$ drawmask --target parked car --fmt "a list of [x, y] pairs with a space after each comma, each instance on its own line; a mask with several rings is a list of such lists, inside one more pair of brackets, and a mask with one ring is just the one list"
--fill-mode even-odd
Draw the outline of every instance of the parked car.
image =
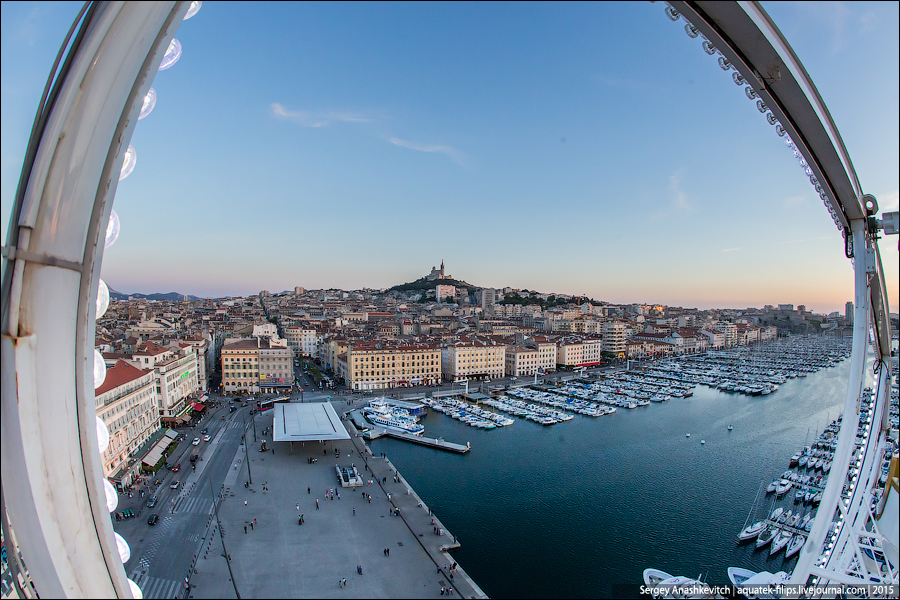
[[148, 525], [152, 526], [157, 524], [159, 520], [159, 515], [157, 514], [151, 514], [148, 518]]
[[198, 437], [199, 438], [194, 438], [192, 442], [192, 445], [196, 446], [200, 444], [200, 438]]
[[147, 506], [149, 508], [151, 508], [155, 506], [157, 502], [157, 497], [153, 496], [148, 499]]
[[179, 482], [176, 480], [171, 483], [170, 486], [171, 489], [177, 489], [179, 485]]
[[211, 440], [211, 436], [207, 434], [203, 436], [203, 441], [208, 442]]

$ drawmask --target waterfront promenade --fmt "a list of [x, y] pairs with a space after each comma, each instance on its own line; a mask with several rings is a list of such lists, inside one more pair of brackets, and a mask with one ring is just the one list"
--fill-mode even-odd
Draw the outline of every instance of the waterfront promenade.
[[[447, 550], [456, 546], [454, 538], [385, 457], [373, 456], [355, 426], [344, 416], [349, 408], [347, 402], [335, 402], [335, 406], [351, 436], [351, 440], [323, 443], [275, 444], [274, 452], [258, 452], [259, 444], [248, 445], [253, 484], [247, 487], [247, 455], [240, 449], [232, 461], [239, 467], [228, 472], [218, 510], [227, 551], [231, 556], [232, 583], [213, 514], [205, 539], [198, 540], [199, 554], [190, 581], [190, 598], [235, 598], [234, 584], [243, 598], [419, 598], [440, 597], [441, 588], [453, 587], [455, 597], [484, 598], [485, 594], [458, 566], [451, 579], [448, 567], [454, 563]], [[341, 488], [334, 469], [335, 462], [343, 466], [356, 465], [366, 483], [360, 488]], [[257, 417], [257, 431], [272, 425], [272, 412]], [[334, 500], [326, 499], [325, 490], [334, 488]], [[304, 525], [297, 524], [300, 513], [304, 518]], [[346, 587], [338, 582], [346, 578]], [[435, 527], [444, 532], [436, 535]]]

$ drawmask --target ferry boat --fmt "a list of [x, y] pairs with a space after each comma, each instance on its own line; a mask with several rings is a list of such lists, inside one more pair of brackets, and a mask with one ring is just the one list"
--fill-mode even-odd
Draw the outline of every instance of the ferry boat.
[[415, 435], [422, 435], [425, 427], [418, 423], [418, 419], [410, 415], [406, 410], [395, 407], [392, 407], [381, 401], [373, 401], [361, 411], [367, 420], [376, 425], [383, 427], [387, 429]]

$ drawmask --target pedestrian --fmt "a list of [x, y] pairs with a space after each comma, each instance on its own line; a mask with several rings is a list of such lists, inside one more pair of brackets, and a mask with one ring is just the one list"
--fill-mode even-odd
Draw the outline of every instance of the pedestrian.
[[453, 589], [452, 591], [452, 587], [448, 587], [447, 593], [449, 594], [447, 595], [452, 595]]
[[390, 548], [387, 548], [386, 551], [387, 556], [389, 557], [390, 555]]
[[353, 509], [353, 514], [355, 517], [356, 511], [355, 506]]
[[253, 523], [256, 524], [257, 521], [254, 517]]
[[311, 489], [312, 488], [308, 487], [308, 494], [311, 494]]
[[340, 494], [338, 491], [337, 495], [337, 499], [340, 500]]
[[246, 507], [248, 503], [246, 499], [244, 502], [245, 506]]
[[248, 526], [244, 525], [245, 534], [247, 534], [248, 533], [247, 528], [247, 527]]
[[[250, 527], [252, 531], [254, 528], [254, 522], [250, 522]], [[246, 525], [245, 528], [246, 530]]]
[[363, 573], [363, 571], [361, 565], [357, 565], [358, 574], [362, 575]]
[[299, 512], [299, 503], [296, 504], [296, 508]]
[[440, 590], [440, 595], [442, 595], [443, 596], [445, 592], [445, 588], [442, 586]]
[[318, 511], [319, 507], [319, 502], [317, 497], [316, 502], [316, 508]]

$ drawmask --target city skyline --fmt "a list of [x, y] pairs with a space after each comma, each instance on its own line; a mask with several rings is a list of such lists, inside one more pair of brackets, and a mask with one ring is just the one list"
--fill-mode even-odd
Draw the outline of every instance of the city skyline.
[[[413, 281], [444, 259], [452, 274], [475, 285], [587, 296], [615, 303], [644, 303], [703, 308], [744, 308], [783, 303], [804, 304], [818, 312], [840, 311], [853, 296], [852, 270], [835, 227], [781, 140], [713, 58], [662, 13], [663, 4], [563, 5], [268, 5], [258, 8], [209, 2], [175, 34], [185, 48], [181, 61], [156, 76], [157, 108], [137, 126], [132, 142], [138, 155], [135, 171], [118, 185], [115, 208], [122, 221], [122, 235], [105, 253], [102, 275], [109, 286], [124, 293], [176, 292], [200, 296], [232, 296], [304, 288], [376, 289]], [[812, 76], [840, 131], [866, 192], [876, 195], [882, 210], [898, 210], [897, 4], [764, 4]], [[52, 60], [81, 3], [3, 3], [2, 220], [4, 239], [31, 121]], [[898, 270], [896, 237], [881, 243], [892, 313], [898, 310]], [[260, 27], [241, 25], [249, 11]]]

